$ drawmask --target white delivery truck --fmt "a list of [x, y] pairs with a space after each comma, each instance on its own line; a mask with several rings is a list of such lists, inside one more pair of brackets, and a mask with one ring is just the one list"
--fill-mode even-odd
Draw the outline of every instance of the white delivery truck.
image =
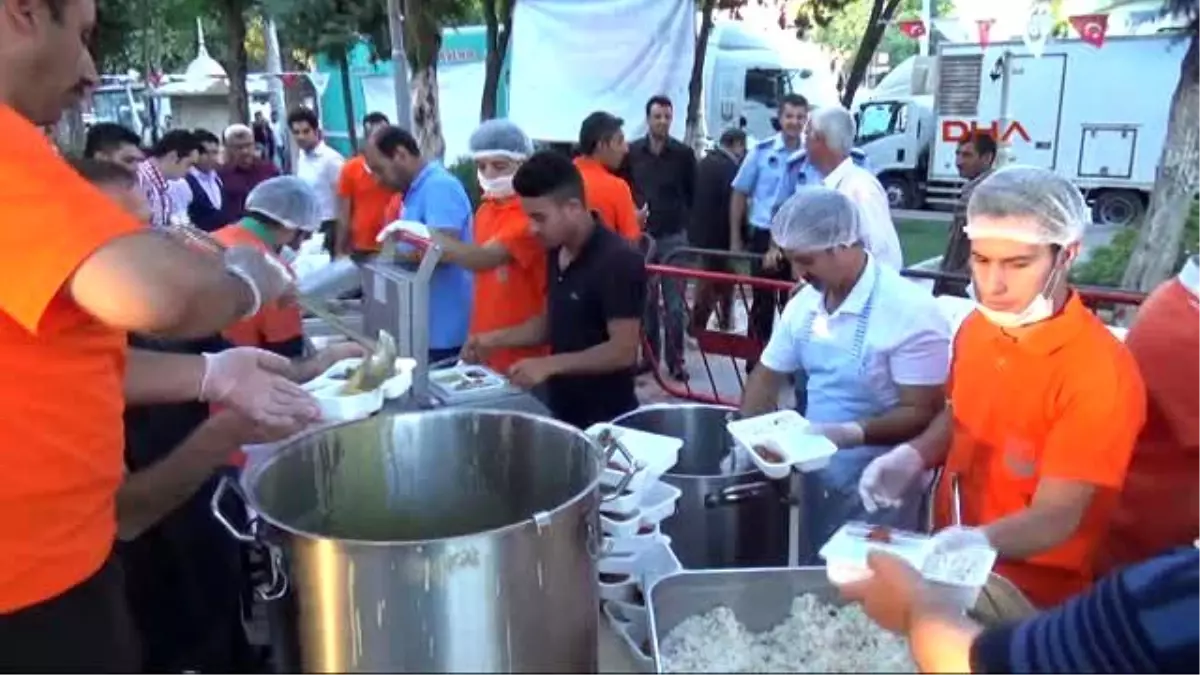
[[1041, 58], [1034, 57], [1021, 42], [939, 45], [931, 101], [922, 95], [870, 100], [860, 111], [859, 141], [897, 207], [952, 205], [962, 184], [953, 160], [958, 142], [978, 130], [990, 131], [1003, 146], [1008, 161], [1046, 167], [1075, 182], [1092, 204], [1095, 222], [1122, 226], [1136, 222], [1145, 210], [1165, 136], [1171, 102], [1187, 42], [1169, 34], [1109, 37], [1100, 49], [1078, 39], [1049, 42]]

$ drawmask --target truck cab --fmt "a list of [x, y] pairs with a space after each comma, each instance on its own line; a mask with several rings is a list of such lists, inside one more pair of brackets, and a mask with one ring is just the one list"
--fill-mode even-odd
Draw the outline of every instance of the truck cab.
[[868, 164], [875, 172], [887, 195], [891, 209], [916, 209], [923, 205], [924, 184], [929, 160], [929, 150], [934, 133], [933, 100], [931, 96], [902, 96], [867, 101], [858, 112], [858, 125], [855, 145], [866, 155]]

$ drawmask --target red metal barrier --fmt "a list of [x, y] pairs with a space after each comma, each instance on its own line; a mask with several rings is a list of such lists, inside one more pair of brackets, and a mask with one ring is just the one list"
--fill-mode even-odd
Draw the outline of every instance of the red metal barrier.
[[[698, 402], [737, 405], [744, 389], [745, 361], [756, 361], [766, 342], [748, 333], [749, 325], [744, 329], [721, 330], [706, 326], [688, 331], [695, 349], [684, 348], [692, 378], [686, 381], [679, 381], [666, 377], [656, 355], [650, 353], [648, 340], [643, 340], [656, 384], [670, 397]], [[651, 286], [659, 286], [663, 280], [674, 280], [684, 286], [685, 328], [691, 326], [697, 289], [701, 282], [729, 289], [733, 295], [734, 317], [739, 306], [749, 321], [752, 292], [756, 289], [787, 293], [795, 288], [792, 282], [753, 277], [746, 274], [715, 271], [680, 265], [688, 257], [693, 264], [705, 260], [719, 260], [732, 266], [761, 261], [761, 256], [743, 253], [687, 248], [672, 253], [665, 262], [674, 264], [647, 265]], [[1082, 286], [1076, 288], [1087, 306], [1098, 312], [1119, 312], [1142, 303], [1146, 294], [1115, 289]], [[936, 280], [943, 277], [956, 278], [936, 271], [905, 269], [902, 275], [917, 280]], [[656, 302], [660, 325], [665, 325], [667, 317], [664, 297], [660, 291], [650, 295]], [[695, 381], [701, 373], [706, 382], [697, 387]]]

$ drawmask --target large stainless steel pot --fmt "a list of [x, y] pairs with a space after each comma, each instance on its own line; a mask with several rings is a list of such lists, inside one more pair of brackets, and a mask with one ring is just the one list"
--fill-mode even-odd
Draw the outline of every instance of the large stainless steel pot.
[[696, 404], [657, 404], [643, 407], [615, 419], [614, 424], [683, 439], [684, 443], [678, 463], [662, 479], [683, 491], [674, 516], [664, 522], [663, 529], [672, 539], [672, 547], [686, 569], [783, 566], [787, 564], [788, 524], [787, 481], [771, 481], [754, 469], [734, 475], [723, 475], [719, 464], [734, 445], [725, 427], [735, 409], [723, 406]]
[[[607, 453], [579, 430], [547, 418], [501, 411], [452, 410], [384, 416], [315, 431], [287, 444], [277, 454], [249, 470], [242, 484], [226, 479], [213, 496], [212, 511], [238, 540], [264, 545], [271, 555], [273, 584], [259, 595], [278, 600], [271, 608], [273, 641], [282, 653], [280, 669], [325, 672], [592, 672], [597, 668], [596, 556], [599, 550], [598, 484]], [[247, 530], [237, 528], [222, 510], [222, 495], [238, 491], [254, 514]]]

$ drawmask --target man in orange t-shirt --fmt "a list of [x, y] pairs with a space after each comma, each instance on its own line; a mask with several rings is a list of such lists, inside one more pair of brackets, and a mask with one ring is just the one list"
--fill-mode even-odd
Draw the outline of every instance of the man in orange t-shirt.
[[639, 245], [641, 236], [641, 221], [646, 213], [639, 212], [635, 204], [630, 186], [627, 182], [615, 174], [628, 154], [628, 146], [622, 129], [623, 120], [606, 112], [596, 112], [586, 117], [581, 126], [579, 145], [582, 155], [575, 159], [575, 164], [583, 179], [587, 206], [600, 215], [600, 220], [627, 240]]
[[38, 227], [0, 226], [0, 266], [16, 283], [0, 284], [0, 396], [5, 412], [0, 417], [0, 567], [0, 656], [6, 670], [44, 672], [136, 672], [140, 665], [117, 562], [111, 557], [116, 531], [116, 493], [124, 477], [122, 417], [126, 402], [196, 398], [226, 399], [240, 379], [211, 370], [212, 359], [197, 356], [144, 354], [126, 350], [126, 330], [180, 337], [211, 334], [254, 309], [256, 300], [275, 300], [288, 286], [257, 254], [240, 249], [227, 256], [224, 268], [139, 223], [71, 169], [45, 137], [38, 125], [52, 124], [99, 79], [85, 42], [95, 25], [94, 0], [16, 2], [0, 2], [0, 127], [5, 128], [5, 151], [0, 157], [0, 213], [6, 223], [38, 223]]
[[[531, 141], [521, 129], [508, 120], [496, 119], [484, 122], [470, 137], [469, 147], [476, 164], [484, 200], [476, 212], [473, 228], [473, 242], [459, 241], [431, 229], [431, 234], [442, 248], [445, 260], [475, 272], [469, 336], [515, 327], [539, 318], [545, 310], [547, 278], [545, 249], [533, 233], [519, 199], [513, 191], [512, 179], [520, 165], [533, 152]], [[525, 358], [545, 356], [549, 348], [541, 345], [497, 350], [487, 353], [484, 364], [504, 375], [512, 365]], [[464, 359], [474, 362], [480, 359], [478, 354], [464, 353]]]
[[893, 502], [925, 469], [944, 464], [944, 475], [936, 493], [934, 550], [950, 551], [979, 546], [995, 548], [999, 555], [995, 572], [1013, 582], [1037, 607], [1050, 607], [1084, 590], [1095, 577], [1094, 560], [1106, 534], [1146, 410], [1145, 388], [1132, 355], [1086, 307], [1067, 283], [1069, 263], [1077, 257], [1090, 212], [1077, 188], [1047, 169], [1011, 165], [994, 173], [977, 186], [969, 203], [967, 227], [977, 308], [962, 324], [956, 336], [949, 382], [949, 406], [919, 437], [875, 459], [864, 472], [858, 488], [868, 508]]
[[[363, 155], [359, 154], [347, 161], [343, 166], [338, 179], [337, 190], [339, 200], [338, 227], [335, 254], [339, 256], [355, 254], [361, 256], [378, 252], [379, 248], [376, 238], [379, 232], [386, 223], [385, 218], [387, 208], [395, 193], [377, 180], [368, 167]], [[373, 111], [363, 118], [364, 138], [367, 142], [378, 129], [388, 126], [389, 121], [385, 114]]]
[[1101, 572], [1146, 560], [1174, 547], [1191, 545], [1200, 535], [1200, 428], [1198, 417], [1200, 406], [1200, 366], [1200, 265], [1193, 255], [1178, 276], [1156, 287], [1143, 304], [1124, 341], [1137, 362], [1147, 387], [1148, 401], [1147, 421], [1137, 439], [1125, 484], [1097, 565]]
[[[245, 208], [246, 217], [213, 233], [216, 239], [227, 246], [248, 246], [257, 248], [286, 266], [280, 255], [284, 248], [294, 246], [298, 238], [319, 229], [321, 222], [316, 194], [305, 182], [293, 176], [279, 176], [260, 183], [248, 195]], [[298, 358], [304, 354], [304, 340], [301, 311], [294, 303], [266, 303], [256, 314], [226, 328], [221, 335], [235, 346], [259, 347], [288, 358]]]

